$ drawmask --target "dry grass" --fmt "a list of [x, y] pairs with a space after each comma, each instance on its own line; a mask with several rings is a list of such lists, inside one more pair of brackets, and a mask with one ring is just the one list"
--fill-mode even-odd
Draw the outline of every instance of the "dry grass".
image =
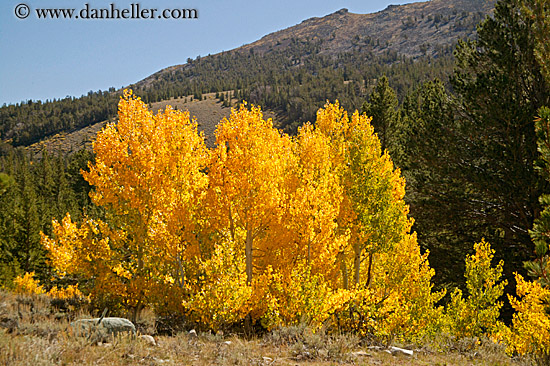
[[404, 347], [415, 351], [413, 357], [401, 354], [389, 354], [385, 349], [376, 347], [354, 335], [346, 334], [329, 334], [322, 330], [315, 332], [304, 326], [296, 326], [277, 329], [265, 335], [249, 339], [233, 334], [220, 334], [200, 333], [196, 336], [183, 330], [172, 336], [156, 334], [155, 316], [152, 312], [144, 313], [138, 325], [138, 330], [155, 336], [157, 345], [151, 345], [139, 338], [128, 336], [112, 338], [106, 343], [93, 344], [84, 338], [75, 337], [69, 324], [72, 319], [91, 316], [83, 311], [60, 312], [51, 306], [49, 298], [45, 296], [23, 297], [0, 291], [0, 365], [229, 365], [415, 365], [528, 365], [527, 361], [509, 359], [501, 347], [485, 342], [482, 346], [466, 341], [461, 344], [440, 342], [437, 346], [426, 345], [420, 349], [409, 346]]
[[[215, 131], [218, 124], [223, 118], [229, 118], [231, 111], [231, 107], [224, 107], [221, 102], [215, 98], [215, 93], [207, 93], [203, 95], [203, 100], [197, 100], [189, 96], [162, 101], [151, 104], [151, 108], [155, 113], [160, 109], [164, 109], [169, 105], [180, 110], [189, 111], [191, 118], [195, 117], [198, 123], [199, 130], [204, 132], [206, 143], [208, 147], [214, 147], [215, 141]], [[274, 113], [269, 111], [264, 111], [264, 119], [271, 118], [275, 121], [276, 117]], [[236, 107], [237, 99], [231, 99], [231, 106]]]
[[[159, 109], [164, 109], [169, 105], [176, 109], [184, 111], [188, 109], [191, 117], [195, 117], [198, 123], [199, 130], [204, 132], [206, 143], [208, 147], [213, 147], [215, 143], [215, 130], [219, 122], [225, 117], [229, 117], [231, 111], [231, 107], [224, 107], [221, 102], [215, 98], [215, 93], [203, 94], [203, 100], [195, 100], [190, 96], [161, 101], [151, 104], [150, 107], [155, 114]], [[58, 154], [65, 155], [73, 153], [82, 149], [92, 150], [92, 141], [94, 141], [99, 131], [106, 125], [107, 121], [103, 121], [74, 131], [66, 132], [62, 132], [31, 145], [26, 148], [34, 157], [40, 158], [43, 149], [47, 150], [49, 154]], [[265, 111], [264, 118], [273, 118], [276, 124], [277, 117], [273, 112]], [[236, 105], [236, 99], [232, 99], [232, 106]]]

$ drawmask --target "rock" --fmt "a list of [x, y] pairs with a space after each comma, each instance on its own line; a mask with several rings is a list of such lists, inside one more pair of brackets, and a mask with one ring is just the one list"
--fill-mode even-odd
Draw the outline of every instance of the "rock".
[[197, 333], [196, 333], [195, 329], [193, 329], [189, 331], [189, 335], [193, 337], [198, 337]]
[[77, 320], [71, 323], [71, 327], [75, 330], [75, 334], [79, 336], [93, 337], [95, 341], [100, 341], [107, 338], [111, 335], [116, 335], [120, 333], [128, 332], [136, 335], [136, 330], [134, 325], [130, 320], [123, 318], [110, 317], [106, 318], [101, 318], [83, 319]]
[[392, 346], [388, 348], [392, 355], [393, 354], [399, 353], [404, 354], [409, 356], [413, 356], [414, 352], [411, 350], [409, 350], [397, 347]]
[[225, 341], [224, 344], [229, 345], [233, 344], [232, 343], [231, 341]]
[[152, 346], [156, 346], [157, 344], [155, 340], [152, 336], [148, 335], [140, 335], [139, 338], [143, 340], [147, 343]]
[[354, 356], [363, 357], [371, 357], [372, 355], [368, 353], [363, 350], [359, 350], [361, 351], [352, 352], [353, 357]]

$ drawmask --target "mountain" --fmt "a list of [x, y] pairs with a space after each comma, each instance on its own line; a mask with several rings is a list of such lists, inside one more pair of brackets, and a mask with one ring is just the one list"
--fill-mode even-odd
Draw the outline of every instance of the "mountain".
[[[345, 8], [321, 18], [313, 17], [299, 24], [267, 35], [255, 42], [240, 47], [231, 51], [241, 53], [252, 52], [263, 55], [287, 49], [292, 43], [313, 41], [322, 44], [318, 54], [335, 55], [352, 51], [371, 52], [378, 55], [391, 51], [409, 57], [429, 56], [436, 57], [455, 44], [457, 40], [475, 37], [476, 26], [484, 17], [493, 11], [495, 0], [432, 0], [402, 5], [391, 5], [379, 12], [368, 14], [359, 14], [351, 13]], [[148, 84], [151, 79], [183, 67], [191, 67], [188, 64], [169, 67], [141, 81], [138, 85]]]
[[[187, 63], [166, 68], [130, 86], [148, 103], [177, 100], [184, 109], [186, 100], [201, 101], [206, 93], [216, 93], [217, 99], [210, 98], [209, 108], [213, 108], [213, 113], [204, 113], [206, 120], [198, 121], [212, 130], [229, 97], [232, 101], [247, 100], [273, 112], [279, 126], [289, 132], [295, 131], [298, 125], [315, 118], [315, 112], [325, 101], [338, 99], [346, 109], [359, 109], [380, 75], [385, 74], [401, 99], [411, 88], [426, 80], [436, 77], [446, 79], [453, 67], [452, 51], [458, 39], [475, 37], [475, 27], [493, 8], [495, 0], [434, 0], [390, 7], [374, 14], [352, 14], [346, 8], [321, 18], [312, 18], [292, 27], [269, 34], [257, 41], [230, 51], [189, 60]], [[56, 134], [58, 140], [71, 132], [71, 147], [90, 146], [78, 136], [88, 136], [99, 127], [93, 126], [116, 116], [116, 106], [120, 92], [113, 89], [105, 92], [90, 93], [86, 96], [43, 102], [25, 102], [0, 108], [0, 155], [5, 146], [29, 146]], [[88, 127], [85, 133], [78, 132]]]
[[372, 51], [379, 54], [389, 49], [409, 57], [418, 57], [424, 55], [436, 56], [441, 48], [454, 43], [459, 38], [474, 37], [476, 24], [494, 8], [494, 1], [480, 0], [433, 0], [399, 6], [391, 5], [379, 12], [370, 14], [355, 14], [343, 9], [321, 18], [311, 18], [295, 26], [270, 34], [255, 42], [240, 48], [239, 52], [253, 51], [263, 53], [287, 47], [291, 39], [308, 40], [322, 40], [323, 44], [320, 53], [333, 55], [356, 50]]

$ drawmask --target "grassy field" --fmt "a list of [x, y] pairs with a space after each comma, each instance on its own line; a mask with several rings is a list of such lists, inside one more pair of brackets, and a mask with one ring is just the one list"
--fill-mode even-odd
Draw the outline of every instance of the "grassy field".
[[[234, 365], [415, 365], [530, 365], [529, 360], [509, 358], [502, 347], [485, 341], [480, 345], [473, 340], [447, 341], [421, 345], [394, 345], [414, 352], [412, 356], [390, 350], [372, 340], [367, 341], [351, 334], [329, 334], [321, 329], [315, 332], [304, 326], [298, 326], [276, 329], [266, 334], [249, 337], [238, 334], [229, 333], [189, 332], [190, 326], [172, 330], [171, 334], [166, 334], [166, 325], [162, 328], [152, 312], [145, 311], [137, 323], [138, 337], [120, 336], [93, 342], [85, 338], [76, 336], [69, 324], [73, 319], [92, 317], [82, 309], [57, 303], [46, 296], [19, 296], [0, 290], [0, 365]], [[152, 344], [139, 336], [143, 334], [153, 335], [156, 344]]]

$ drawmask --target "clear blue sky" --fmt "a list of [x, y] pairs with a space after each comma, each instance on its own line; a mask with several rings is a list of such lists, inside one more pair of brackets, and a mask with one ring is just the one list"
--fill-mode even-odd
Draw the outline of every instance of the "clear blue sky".
[[[254, 41], [267, 34], [299, 23], [304, 20], [315, 16], [320, 17], [344, 8], [355, 13], [370, 13], [385, 9], [388, 5], [415, 2], [414, 0], [291, 0], [266, 1], [256, 0], [109, 0], [0, 0], [0, 105], [14, 103], [29, 99], [42, 100], [82, 95], [90, 91], [105, 90], [111, 87], [119, 88], [138, 81], [165, 67], [186, 62], [187, 58], [193, 58], [232, 49]], [[93, 19], [37, 19], [36, 8], [75, 8], [78, 13], [87, 2], [90, 8], [109, 8], [111, 3], [120, 10], [131, 7], [132, 3], [139, 4], [141, 8], [174, 9], [198, 9], [198, 19], [108, 19], [101, 20]], [[19, 19], [14, 15], [18, 4], [27, 4], [31, 12], [26, 19]], [[25, 8], [19, 8], [20, 14], [25, 15]]]

